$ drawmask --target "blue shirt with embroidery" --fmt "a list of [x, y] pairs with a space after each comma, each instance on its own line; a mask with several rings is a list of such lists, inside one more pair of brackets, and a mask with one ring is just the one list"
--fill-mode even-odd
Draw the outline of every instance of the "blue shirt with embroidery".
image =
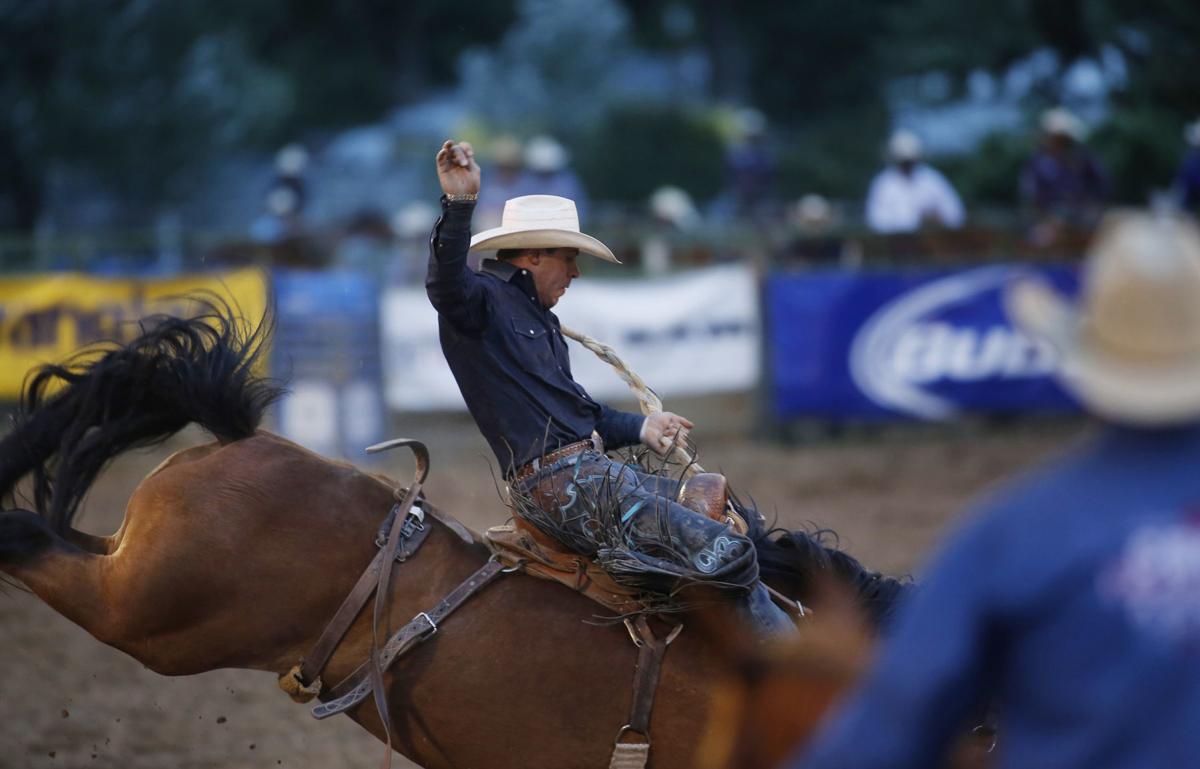
[[596, 430], [608, 449], [637, 444], [644, 417], [598, 404], [572, 377], [568, 352], [557, 317], [538, 301], [533, 278], [527, 271], [497, 260], [485, 260], [478, 274], [467, 266], [473, 203], [442, 201], [442, 214], [433, 230], [426, 283], [427, 295], [438, 313], [441, 347], [472, 416], [507, 475], [546, 452], [590, 437]]
[[1000, 730], [996, 766], [1017, 769], [1149, 769], [1199, 765], [1200, 758], [1200, 426], [1148, 432], [1115, 427], [1069, 458], [1024, 481], [979, 513], [936, 559], [922, 587], [901, 610], [864, 683], [831, 715], [812, 744], [787, 765], [791, 769], [926, 769], [933, 766], [962, 728], [970, 705], [989, 691], [998, 697]]

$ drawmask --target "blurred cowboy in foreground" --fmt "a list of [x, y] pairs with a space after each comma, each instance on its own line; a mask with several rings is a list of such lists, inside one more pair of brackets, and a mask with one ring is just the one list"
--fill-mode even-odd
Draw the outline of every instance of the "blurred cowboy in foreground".
[[1009, 295], [1010, 312], [1028, 332], [1050, 339], [1063, 354], [1062, 381], [1108, 427], [1090, 443], [1019, 483], [983, 509], [936, 559], [922, 588], [902, 610], [892, 634], [860, 689], [828, 719], [820, 736], [788, 767], [920, 769], [936, 766], [973, 703], [993, 692], [1001, 705], [998, 767], [1087, 769], [1195, 766], [1200, 750], [1200, 437], [1200, 230], [1188, 219], [1126, 212], [1106, 219], [1088, 262], [1081, 303], [1074, 307], [1038, 281], [1021, 283]]

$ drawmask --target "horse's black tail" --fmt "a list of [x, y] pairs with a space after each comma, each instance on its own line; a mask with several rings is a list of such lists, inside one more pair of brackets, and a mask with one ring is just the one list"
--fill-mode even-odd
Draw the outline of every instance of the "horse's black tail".
[[63, 364], [40, 366], [27, 380], [11, 432], [0, 441], [0, 495], [10, 496], [18, 480], [32, 471], [34, 506], [58, 533], [64, 533], [91, 483], [110, 460], [126, 450], [158, 444], [194, 421], [224, 443], [253, 435], [267, 407], [284, 392], [280, 386], [255, 374], [254, 369], [273, 328], [270, 313], [256, 327], [235, 316], [228, 303], [206, 295], [203, 313], [190, 319], [157, 316], [141, 321], [138, 337], [124, 346], [100, 345], [82, 351]]
[[877, 629], [887, 622], [899, 600], [914, 584], [909, 580], [890, 577], [867, 569], [858, 560], [828, 543], [832, 539], [836, 541], [836, 534], [829, 530], [807, 532], [765, 527], [758, 513], [738, 500], [733, 502], [750, 525], [749, 535], [756, 547], [761, 578], [769, 585], [784, 594], [803, 601], [814, 595], [822, 580], [832, 579], [834, 583], [847, 587]]

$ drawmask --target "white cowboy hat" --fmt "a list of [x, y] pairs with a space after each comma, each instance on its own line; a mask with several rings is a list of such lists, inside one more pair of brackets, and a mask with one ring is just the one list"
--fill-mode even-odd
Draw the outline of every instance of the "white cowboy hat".
[[1199, 118], [1185, 127], [1184, 134], [1185, 139], [1191, 146], [1200, 147], [1200, 118]]
[[620, 263], [610, 249], [597, 239], [580, 231], [577, 211], [574, 201], [563, 197], [547, 195], [529, 195], [509, 199], [504, 206], [500, 226], [480, 232], [472, 237], [470, 247], [472, 251], [533, 248], [574, 248], [613, 263]]
[[680, 188], [668, 185], [659, 188], [653, 192], [648, 201], [649, 210], [652, 215], [681, 229], [691, 229], [699, 223], [700, 219], [699, 214], [689, 194]]
[[1040, 279], [1025, 279], [1013, 285], [1006, 296], [1009, 313], [1024, 331], [1049, 340], [1062, 355], [1061, 380], [1094, 413], [1115, 422], [1146, 426], [1163, 426], [1200, 419], [1200, 228], [1192, 221], [1175, 215], [1120, 211], [1106, 217], [1087, 260], [1080, 302], [1073, 304]]
[[289, 144], [279, 150], [275, 157], [276, 169], [281, 176], [299, 176], [308, 165], [309, 157], [308, 153], [301, 144]]
[[1073, 112], [1061, 107], [1056, 107], [1045, 110], [1041, 115], [1040, 124], [1042, 131], [1051, 135], [1065, 136], [1075, 141], [1083, 141], [1087, 132], [1084, 124]]
[[902, 129], [892, 134], [888, 143], [888, 154], [893, 162], [915, 161], [921, 158], [923, 151], [923, 146], [920, 138], [910, 131]]
[[528, 168], [537, 173], [555, 173], [566, 167], [568, 159], [567, 153], [561, 144], [549, 136], [539, 135], [531, 138], [528, 142], [525, 149], [525, 162]]

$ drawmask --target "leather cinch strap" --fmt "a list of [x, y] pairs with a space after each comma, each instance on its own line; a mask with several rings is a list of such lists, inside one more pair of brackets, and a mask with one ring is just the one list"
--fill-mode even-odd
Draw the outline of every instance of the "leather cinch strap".
[[[385, 670], [399, 657], [436, 632], [441, 622], [472, 596], [505, 571], [504, 565], [498, 561], [490, 560], [429, 611], [420, 613], [396, 633], [383, 647], [379, 658], [380, 668]], [[343, 712], [363, 701], [371, 691], [371, 682], [367, 662], [331, 690], [334, 699], [316, 706], [312, 710], [313, 717], [321, 719]]]
[[[630, 720], [617, 734], [610, 762], [609, 769], [644, 769], [648, 760], [651, 743], [649, 735], [650, 718], [662, 662], [667, 648], [677, 637], [683, 626], [678, 624], [664, 639], [655, 636], [644, 615], [640, 615], [635, 619], [625, 621], [631, 638], [639, 650], [635, 670]], [[645, 738], [644, 742], [622, 741], [631, 733], [640, 735]]]

